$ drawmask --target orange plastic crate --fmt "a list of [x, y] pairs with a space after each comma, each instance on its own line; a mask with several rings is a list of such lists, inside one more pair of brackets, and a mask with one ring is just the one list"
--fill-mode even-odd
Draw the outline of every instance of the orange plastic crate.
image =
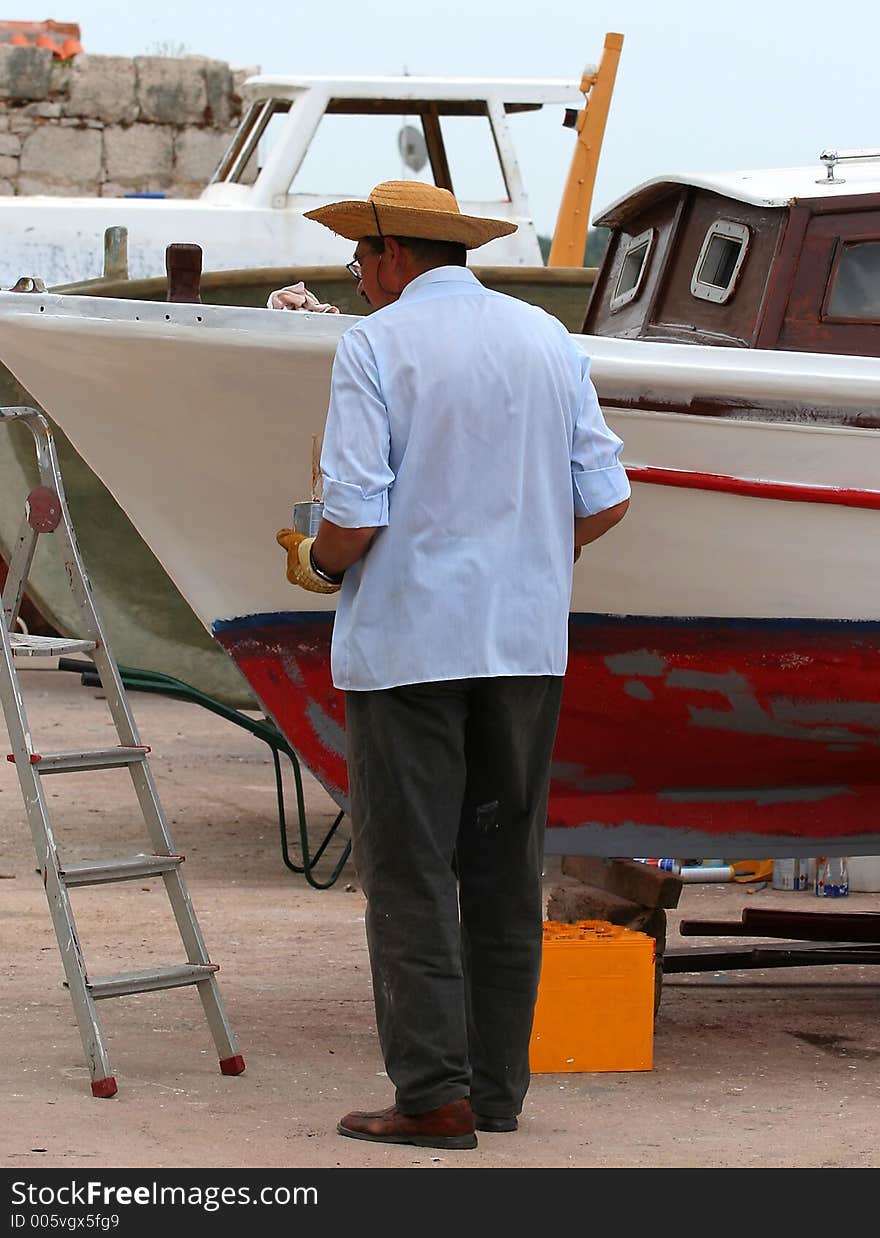
[[655, 941], [651, 936], [603, 921], [579, 921], [573, 924], [544, 922], [543, 961], [530, 1048], [530, 1066], [533, 1073], [651, 1070], [653, 1063]]

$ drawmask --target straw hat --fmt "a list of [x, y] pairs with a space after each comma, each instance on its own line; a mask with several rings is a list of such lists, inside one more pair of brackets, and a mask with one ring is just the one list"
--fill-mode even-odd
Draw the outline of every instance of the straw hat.
[[305, 213], [305, 218], [317, 221], [345, 238], [356, 241], [369, 236], [401, 236], [460, 243], [471, 249], [516, 231], [517, 225], [507, 221], [463, 215], [453, 194], [449, 191], [427, 183], [412, 181], [388, 181], [375, 186], [366, 201], [344, 201], [327, 205]]

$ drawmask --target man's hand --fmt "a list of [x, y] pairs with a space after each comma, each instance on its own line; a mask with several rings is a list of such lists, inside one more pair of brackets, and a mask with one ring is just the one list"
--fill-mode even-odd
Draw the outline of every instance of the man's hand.
[[332, 594], [339, 591], [340, 584], [333, 584], [323, 580], [312, 569], [310, 551], [315, 538], [285, 527], [277, 533], [276, 540], [287, 552], [287, 564], [286, 573], [288, 581], [309, 591], [324, 594]]

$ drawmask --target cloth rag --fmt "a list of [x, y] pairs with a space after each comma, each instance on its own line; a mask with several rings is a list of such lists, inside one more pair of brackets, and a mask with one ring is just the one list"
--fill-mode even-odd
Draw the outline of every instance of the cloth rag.
[[299, 281], [294, 284], [273, 291], [270, 295], [267, 302], [267, 308], [282, 310], [301, 310], [320, 313], [340, 313], [338, 307], [328, 303], [321, 303], [311, 291], [307, 289], [303, 281]]

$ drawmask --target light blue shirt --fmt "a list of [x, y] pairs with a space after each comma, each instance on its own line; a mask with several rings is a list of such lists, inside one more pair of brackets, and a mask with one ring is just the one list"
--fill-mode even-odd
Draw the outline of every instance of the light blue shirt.
[[619, 459], [622, 442], [605, 424], [589, 374], [589, 359], [558, 320], [523, 301], [487, 290], [466, 267], [441, 267], [418, 276], [392, 304], [362, 319], [344, 333], [337, 347], [322, 454], [325, 518], [345, 528], [380, 526], [364, 558], [345, 572], [333, 630], [331, 664], [334, 685], [345, 690], [375, 690], [410, 683], [488, 676], [564, 675], [574, 547], [573, 518], [603, 511], [629, 497], [629, 483]]

